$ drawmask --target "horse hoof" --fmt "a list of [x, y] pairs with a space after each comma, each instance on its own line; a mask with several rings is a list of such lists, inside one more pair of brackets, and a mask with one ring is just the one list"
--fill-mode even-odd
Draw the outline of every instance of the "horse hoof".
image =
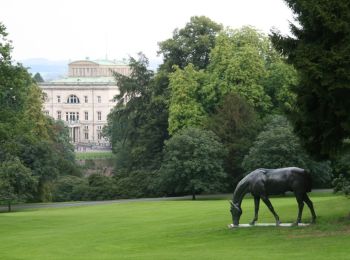
[[255, 222], [250, 222], [249, 224], [250, 226], [254, 226], [255, 224]]
[[281, 222], [279, 220], [277, 223], [276, 221], [276, 226], [280, 226]]

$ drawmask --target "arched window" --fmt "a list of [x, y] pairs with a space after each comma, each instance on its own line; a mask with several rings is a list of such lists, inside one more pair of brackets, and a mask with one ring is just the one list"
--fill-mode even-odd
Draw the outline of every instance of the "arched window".
[[79, 98], [75, 95], [70, 95], [67, 100], [67, 103], [70, 103], [75, 104], [80, 103]]

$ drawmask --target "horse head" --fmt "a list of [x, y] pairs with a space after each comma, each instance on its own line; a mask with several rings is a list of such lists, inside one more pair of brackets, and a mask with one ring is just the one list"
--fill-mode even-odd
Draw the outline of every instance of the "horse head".
[[239, 221], [241, 214], [242, 216], [242, 211], [241, 207], [237, 204], [232, 202], [231, 200], [230, 202], [231, 207], [230, 211], [232, 216], [232, 219], [234, 226], [238, 226], [239, 225]]

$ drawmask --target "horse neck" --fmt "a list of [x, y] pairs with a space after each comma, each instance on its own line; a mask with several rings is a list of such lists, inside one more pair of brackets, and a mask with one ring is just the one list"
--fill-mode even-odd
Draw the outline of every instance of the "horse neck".
[[249, 192], [249, 184], [244, 178], [243, 180], [239, 182], [234, 192], [232, 202], [240, 207], [243, 199], [245, 195], [245, 194]]

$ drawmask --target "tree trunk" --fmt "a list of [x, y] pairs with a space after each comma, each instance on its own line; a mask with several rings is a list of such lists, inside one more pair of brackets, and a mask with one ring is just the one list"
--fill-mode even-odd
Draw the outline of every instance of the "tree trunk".
[[11, 212], [11, 203], [12, 202], [8, 201], [8, 212]]
[[192, 196], [192, 200], [196, 200], [196, 196], [194, 191], [193, 190]]

